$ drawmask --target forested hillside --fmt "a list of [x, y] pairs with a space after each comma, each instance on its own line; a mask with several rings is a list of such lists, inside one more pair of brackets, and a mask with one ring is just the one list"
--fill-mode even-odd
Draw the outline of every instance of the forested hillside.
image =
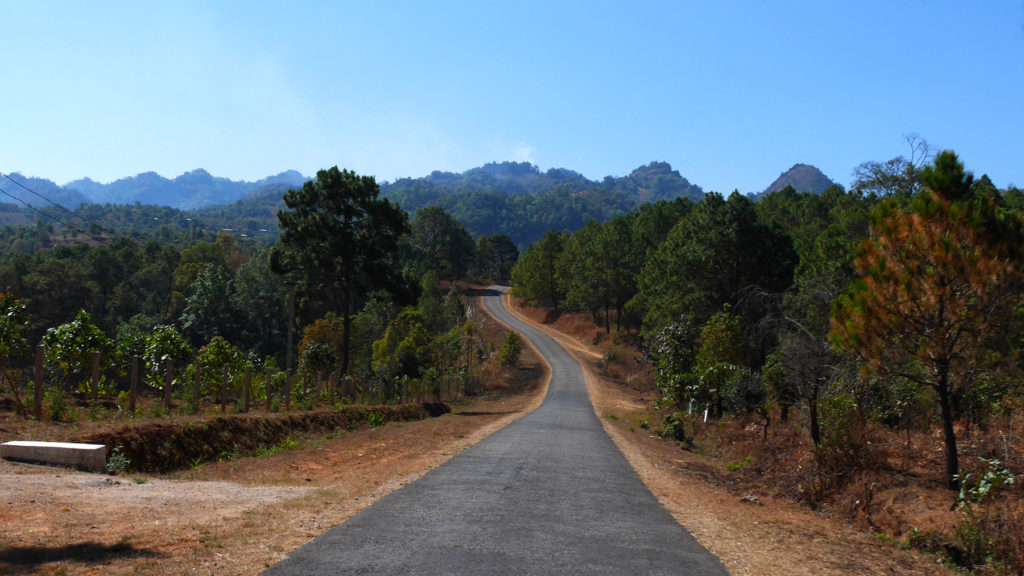
[[[626, 213], [644, 203], [683, 197], [697, 202], [704, 195], [700, 187], [690, 183], [667, 163], [653, 162], [619, 178], [607, 177], [598, 183], [568, 169], [551, 169], [543, 172], [530, 163], [491, 163], [462, 173], [435, 172], [423, 178], [408, 178], [381, 184], [382, 195], [412, 214], [424, 207], [440, 206], [465, 225], [473, 237], [505, 233], [520, 247], [536, 242], [547, 229], [575, 231], [591, 219], [601, 222]], [[151, 172], [102, 185], [85, 178], [61, 187], [47, 180], [29, 179], [25, 182], [46, 197], [75, 210], [89, 221], [128, 235], [170, 227], [161, 233], [165, 238], [173, 231], [200, 229], [234, 231], [272, 241], [278, 235], [277, 212], [284, 207], [282, 199], [287, 191], [301, 186], [305, 178], [293, 170], [255, 182], [237, 182], [213, 176], [203, 170], [195, 170], [170, 180]], [[10, 210], [0, 223], [27, 224], [41, 216], [30, 210]], [[11, 193], [47, 210], [53, 209], [48, 203], [24, 190], [14, 189]], [[164, 206], [177, 210], [173, 218]]]
[[473, 235], [506, 233], [521, 247], [536, 242], [548, 230], [577, 230], [590, 220], [603, 222], [626, 213], [645, 203], [682, 197], [697, 201], [704, 195], [701, 188], [687, 181], [667, 163], [653, 162], [621, 178], [606, 177], [600, 182], [591, 181], [579, 174], [566, 169], [552, 169], [545, 172], [528, 163], [505, 162], [489, 164], [460, 174], [435, 172], [428, 177], [416, 179], [404, 179], [382, 186], [382, 194], [410, 212], [429, 206], [441, 206], [466, 226]]

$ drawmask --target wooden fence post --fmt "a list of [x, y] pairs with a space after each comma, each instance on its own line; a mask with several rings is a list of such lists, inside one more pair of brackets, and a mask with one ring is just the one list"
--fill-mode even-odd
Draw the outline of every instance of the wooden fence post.
[[290, 371], [286, 372], [285, 395], [285, 410], [286, 412], [290, 411], [291, 393], [291, 381], [292, 375]]
[[173, 362], [173, 358], [167, 356], [166, 363], [165, 381], [164, 392], [164, 403], [169, 413], [170, 412], [171, 406], [171, 390], [173, 378], [173, 371], [174, 367]]
[[137, 398], [137, 391], [139, 372], [139, 360], [138, 356], [132, 356], [131, 363], [130, 389], [129, 400], [129, 411], [133, 416], [136, 410]]
[[244, 384], [243, 399], [243, 412], [248, 413], [250, 406], [250, 394], [252, 370], [252, 366], [247, 364]]
[[271, 398], [272, 376], [271, 370], [268, 366], [266, 369], [265, 396], [265, 411], [270, 413], [271, 405]]
[[93, 352], [92, 365], [92, 398], [94, 402], [98, 399], [99, 391], [100, 354], [100, 351]]
[[322, 395], [321, 391], [323, 383], [322, 370], [316, 370], [315, 389], [314, 406], [319, 404]]
[[195, 361], [194, 379], [193, 390], [193, 397], [197, 415], [200, 411], [201, 387], [201, 381], [202, 365], [198, 358]]
[[222, 382], [220, 392], [220, 410], [223, 414], [226, 410], [226, 402], [228, 382], [229, 369], [227, 364], [225, 364], [222, 369]]
[[36, 347], [36, 353], [34, 371], [34, 385], [33, 408], [33, 415], [37, 421], [41, 420], [42, 415], [43, 381], [44, 347], [41, 345]]

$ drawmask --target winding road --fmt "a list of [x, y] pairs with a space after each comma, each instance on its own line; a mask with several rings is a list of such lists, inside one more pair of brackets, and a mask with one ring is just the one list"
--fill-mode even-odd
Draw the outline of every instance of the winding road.
[[490, 314], [528, 339], [552, 367], [547, 395], [540, 407], [454, 457], [419, 480], [387, 496], [265, 571], [268, 576], [321, 574], [524, 575], [607, 574], [630, 575], [728, 575], [725, 569], [682, 528], [651, 494], [604, 431], [592, 408], [579, 362], [549, 336], [517, 319], [504, 308], [500, 290], [493, 290], [483, 299]]

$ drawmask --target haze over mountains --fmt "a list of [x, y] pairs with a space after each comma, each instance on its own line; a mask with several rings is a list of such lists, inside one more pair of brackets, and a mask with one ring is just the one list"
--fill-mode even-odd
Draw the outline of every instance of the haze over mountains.
[[[460, 173], [436, 171], [426, 176], [381, 183], [382, 195], [412, 214], [426, 206], [441, 206], [463, 223], [472, 235], [507, 233], [521, 247], [538, 240], [549, 229], [574, 231], [593, 218], [602, 222], [626, 213], [645, 203], [683, 198], [698, 202], [706, 191], [689, 181], [665, 162], [651, 162], [622, 177], [608, 176], [598, 182], [570, 169], [554, 168], [544, 171], [527, 162], [495, 162]], [[35, 206], [48, 206], [42, 196], [74, 210], [84, 204], [122, 206], [164, 206], [183, 211], [195, 211], [227, 228], [276, 230], [276, 212], [283, 207], [282, 196], [287, 190], [301, 186], [308, 178], [293, 169], [255, 182], [234, 181], [214, 176], [199, 168], [171, 179], [149, 172], [103, 184], [84, 178], [61, 186], [42, 178], [26, 178], [16, 173], [10, 176], [41, 196], [34, 195], [7, 182], [0, 189]], [[796, 164], [757, 196], [791, 185], [798, 191], [819, 193], [834, 183], [812, 165]]]
[[[685, 197], [698, 202], [704, 192], [700, 186], [691, 183], [665, 162], [654, 162], [638, 168], [625, 177], [606, 176], [602, 181], [590, 180], [574, 170], [555, 168], [544, 171], [527, 162], [495, 162], [460, 173], [435, 171], [421, 178], [406, 178], [381, 183], [382, 195], [397, 199], [416, 198], [415, 204], [466, 192], [489, 191], [511, 194], [535, 194], [555, 190], [576, 192], [599, 191], [622, 195], [637, 203]], [[170, 179], [151, 171], [103, 184], [86, 177], [61, 186], [47, 179], [11, 174], [20, 183], [55, 202], [73, 208], [82, 203], [159, 205], [188, 210], [233, 203], [247, 197], [300, 186], [308, 178], [293, 169], [254, 182], [236, 181], [212, 175], [204, 169], [197, 169]], [[789, 184], [801, 192], [819, 193], [835, 184], [816, 168], [805, 164], [796, 164], [777, 178], [763, 193], [779, 190]], [[24, 200], [33, 205], [46, 204], [42, 199], [28, 195]], [[20, 190], [7, 191], [18, 196]]]

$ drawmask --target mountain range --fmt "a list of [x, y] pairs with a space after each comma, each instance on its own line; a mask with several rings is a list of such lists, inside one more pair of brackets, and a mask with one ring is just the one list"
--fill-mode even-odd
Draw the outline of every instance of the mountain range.
[[[521, 247], [538, 240], [548, 229], [574, 231], [592, 219], [603, 222], [631, 211], [643, 203], [684, 198], [696, 202], [704, 198], [703, 188], [690, 182], [666, 162], [651, 162], [622, 177], [608, 176], [597, 182], [574, 171], [558, 167], [544, 171], [529, 162], [495, 162], [459, 173], [437, 171], [420, 178], [405, 178], [380, 184], [382, 196], [393, 201], [411, 214], [427, 206], [441, 206], [462, 222], [474, 237], [485, 234], [506, 233]], [[100, 206], [163, 206], [194, 213], [216, 227], [254, 231], [276, 231], [276, 212], [283, 207], [282, 195], [290, 189], [299, 187], [308, 179], [293, 169], [255, 182], [231, 181], [198, 168], [170, 180], [151, 171], [105, 184], [85, 178], [60, 186], [46, 179], [9, 175], [37, 195], [6, 182], [0, 189], [9, 196], [15, 196], [32, 205], [45, 207], [47, 198], [73, 210], [84, 204], [98, 205], [88, 211], [102, 220]], [[763, 194], [790, 185], [799, 191], [819, 193], [833, 183], [813, 166], [798, 164], [780, 176]]]
[[84, 203], [126, 205], [138, 204], [167, 206], [181, 210], [192, 210], [215, 205], [231, 204], [246, 196], [259, 195], [262, 191], [301, 186], [306, 178], [297, 171], [291, 170], [253, 182], [237, 181], [214, 176], [201, 168], [183, 174], [173, 179], [166, 178], [154, 172], [145, 172], [132, 177], [122, 178], [107, 184], [98, 183], [88, 178], [75, 180], [62, 187], [47, 179], [26, 177], [16, 173], [9, 176], [40, 196], [33, 195], [20, 188], [3, 187], [5, 191], [16, 196], [33, 206], [45, 206], [50, 204], [41, 197], [73, 209]]

